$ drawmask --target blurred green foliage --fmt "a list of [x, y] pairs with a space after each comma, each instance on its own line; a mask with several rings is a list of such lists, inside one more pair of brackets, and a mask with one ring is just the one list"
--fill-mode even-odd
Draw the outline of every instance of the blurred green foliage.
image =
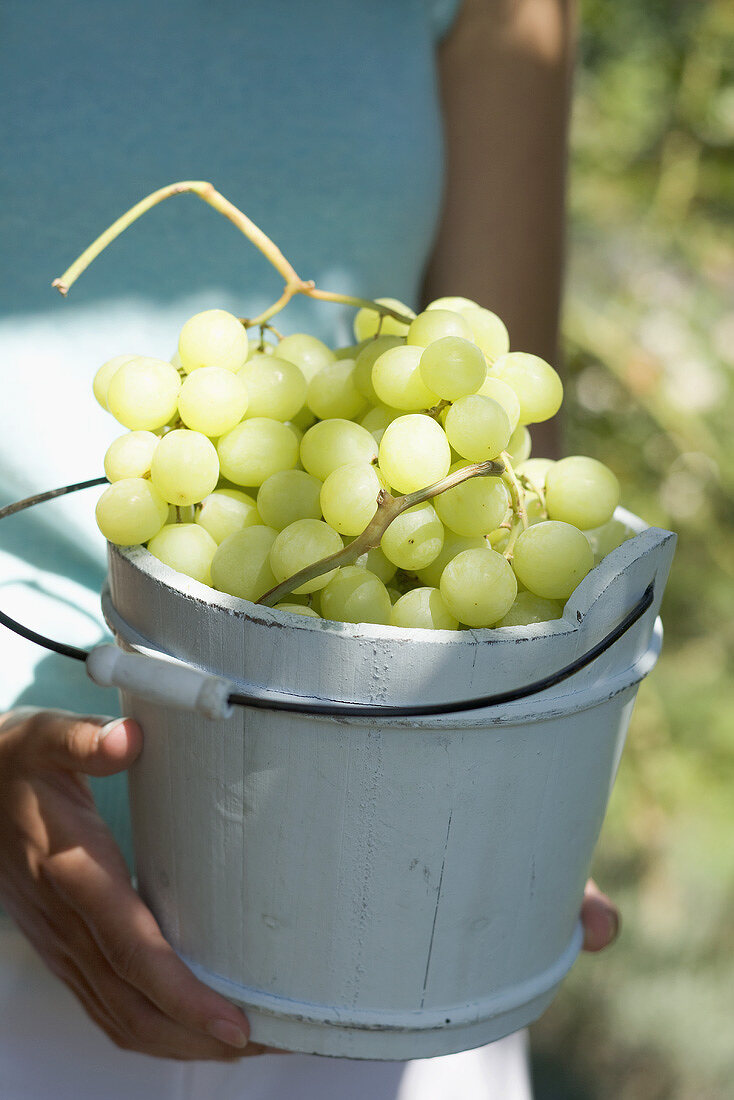
[[614, 467], [623, 484], [625, 504], [651, 522], [679, 532], [679, 546], [663, 609], [666, 639], [660, 664], [640, 693], [594, 872], [623, 910], [623, 935], [607, 955], [581, 959], [555, 1004], [534, 1030], [537, 1100], [723, 1100], [734, 1096], [734, 636], [734, 47], [734, 4], [729, 0], [581, 0], [582, 26], [575, 101], [571, 187], [571, 251], [564, 331], [570, 376], [566, 452], [592, 454]]

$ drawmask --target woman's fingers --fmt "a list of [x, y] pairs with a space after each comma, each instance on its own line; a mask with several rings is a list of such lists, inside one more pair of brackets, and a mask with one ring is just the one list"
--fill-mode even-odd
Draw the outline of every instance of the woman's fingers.
[[[52, 971], [65, 982], [80, 1001], [88, 1015], [122, 1048], [158, 1056], [189, 1060], [229, 1060], [239, 1058], [244, 1052], [186, 1027], [172, 1020], [114, 972], [89, 929], [77, 912], [69, 907], [58, 891], [47, 885], [48, 894], [44, 912], [39, 914], [39, 920], [26, 926], [26, 934]], [[259, 1053], [261, 1048], [253, 1043], [245, 1052], [249, 1055]]]
[[[103, 716], [82, 716], [63, 711], [39, 711], [32, 714], [32, 721], [28, 721], [29, 715], [19, 710], [12, 727], [4, 727], [11, 733], [18, 728], [20, 748], [25, 760], [32, 760], [42, 767], [97, 776], [107, 776], [128, 768], [142, 749], [142, 733], [138, 724], [131, 719], [123, 718], [110, 720]], [[22, 739], [17, 725], [18, 719], [22, 719]]]
[[[76, 942], [70, 953], [61, 955], [43, 954], [44, 960], [51, 971], [68, 986], [92, 1021], [121, 1049], [179, 1060], [236, 1060], [239, 1053], [229, 1047], [191, 1032], [170, 1021], [139, 994], [113, 975], [106, 964], [102, 966]], [[91, 972], [85, 972], [84, 967], [91, 962]]]
[[584, 930], [583, 950], [590, 952], [597, 952], [609, 945], [617, 938], [620, 926], [620, 917], [618, 909], [608, 897], [599, 890], [591, 878], [587, 883], [581, 910], [581, 918]]
[[144, 996], [167, 1017], [191, 1031], [207, 1035], [240, 1051], [246, 1047], [249, 1030], [246, 1018], [242, 1012], [214, 991], [197, 980], [163, 937], [155, 919], [124, 876], [114, 872], [83, 848], [78, 847], [59, 852], [44, 861], [43, 872], [68, 904], [88, 926], [101, 952], [114, 975]]
[[87, 1014], [115, 1042], [121, 1045], [123, 1037], [115, 1017], [102, 1003], [87, 982], [69, 950], [63, 928], [64, 920], [60, 919], [62, 903], [58, 899], [42, 910], [34, 905], [27, 908], [24, 914], [23, 933], [52, 973], [64, 983], [78, 999]]

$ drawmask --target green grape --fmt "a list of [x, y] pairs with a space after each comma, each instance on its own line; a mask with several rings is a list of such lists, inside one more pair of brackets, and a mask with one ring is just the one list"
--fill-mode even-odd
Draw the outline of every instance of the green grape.
[[[417, 575], [424, 585], [434, 588], [438, 588], [443, 570], [451, 559], [464, 550], [478, 548], [487, 549], [487, 542], [484, 536], [467, 536], [459, 535], [447, 528], [445, 534], [443, 546], [438, 556], [426, 567], [417, 571]], [[432, 501], [434, 506], [443, 498], [439, 496]]]
[[423, 502], [408, 509], [396, 517], [387, 528], [381, 539], [381, 548], [386, 558], [400, 568], [412, 572], [425, 568], [437, 557], [441, 550], [444, 538], [443, 526], [435, 510], [429, 502]]
[[525, 506], [528, 523], [530, 525], [548, 519], [547, 513], [539, 496], [535, 493], [525, 490]]
[[266, 356], [258, 353], [250, 358], [236, 375], [245, 385], [250, 398], [246, 414], [247, 418], [263, 417], [286, 422], [300, 412], [306, 400], [307, 384], [304, 376], [298, 366], [285, 359], [275, 355]]
[[404, 338], [393, 335], [388, 335], [369, 340], [356, 356], [355, 364], [354, 381], [357, 388], [370, 404], [375, 405], [380, 403], [372, 383], [372, 371], [375, 361], [387, 350], [404, 344]]
[[438, 403], [438, 395], [429, 390], [424, 381], [420, 370], [421, 348], [401, 344], [385, 351], [376, 360], [372, 369], [372, 384], [379, 401], [391, 407], [408, 411], [431, 408]]
[[306, 380], [307, 385], [315, 374], [325, 366], [336, 361], [335, 353], [325, 344], [317, 338], [305, 333], [298, 333], [282, 338], [277, 347], [277, 357], [287, 360], [298, 367]]
[[519, 425], [512, 434], [505, 449], [512, 463], [513, 467], [525, 462], [529, 459], [532, 447], [532, 442], [530, 434], [528, 430], [525, 426]]
[[[397, 570], [397, 566], [386, 558], [380, 547], [373, 547], [355, 560], [354, 565], [368, 570], [375, 575], [386, 585], [395, 575]], [[351, 541], [346, 538], [345, 542]]]
[[470, 627], [490, 627], [507, 614], [517, 596], [517, 583], [511, 567], [504, 557], [495, 551], [488, 549], [472, 549], [461, 552], [448, 563], [441, 577], [440, 591], [450, 611], [462, 623]]
[[283, 602], [296, 606], [312, 608], [320, 617], [320, 610], [318, 602], [320, 593], [316, 593], [303, 595], [298, 595], [290, 592]]
[[467, 340], [472, 341], [472, 331], [467, 321], [458, 313], [452, 311], [439, 309], [432, 309], [420, 313], [411, 324], [408, 330], [406, 338], [407, 344], [425, 347], [437, 340], [447, 337], [460, 337]]
[[510, 529], [505, 527], [500, 527], [490, 532], [487, 536], [487, 540], [491, 548], [500, 553], [504, 553], [509, 543]]
[[364, 340], [356, 344], [348, 345], [333, 349], [334, 356], [337, 360], [346, 358], [351, 359], [356, 359], [359, 354], [372, 340]]
[[520, 423], [524, 425], [545, 421], [557, 413], [561, 405], [563, 397], [563, 386], [560, 378], [554, 369], [542, 358], [528, 353], [512, 352], [501, 356], [492, 364], [491, 375], [505, 382], [515, 391], [520, 401], [521, 409]]
[[518, 464], [515, 468], [515, 473], [519, 476], [524, 477], [533, 487], [536, 491], [545, 492], [546, 477], [549, 471], [554, 465], [554, 460], [545, 458], [536, 458], [534, 459], [529, 459]]
[[209, 437], [220, 436], [234, 428], [242, 419], [248, 406], [248, 391], [240, 373], [236, 374], [221, 367], [204, 367], [194, 371], [184, 379], [178, 398], [179, 415], [186, 426]]
[[599, 527], [611, 519], [620, 499], [620, 485], [614, 473], [597, 460], [583, 456], [571, 456], [558, 461], [546, 474], [546, 502], [550, 518], [567, 522], [582, 530]]
[[518, 578], [528, 590], [547, 599], [566, 600], [593, 566], [593, 552], [583, 532], [568, 523], [559, 521], [544, 521], [529, 527], [519, 535], [514, 547], [513, 568]]
[[634, 532], [621, 521], [614, 518], [599, 527], [584, 530], [583, 532], [589, 543], [594, 554], [594, 563], [598, 564], [605, 556], [629, 538], [634, 536]]
[[96, 518], [99, 529], [108, 541], [118, 545], [135, 545], [146, 542], [162, 528], [168, 516], [168, 505], [148, 479], [140, 478], [126, 478], [113, 483], [101, 494], [96, 507]]
[[563, 605], [561, 601], [542, 598], [528, 591], [519, 591], [514, 603], [507, 613], [496, 623], [497, 627], [523, 626], [560, 619], [563, 614]]
[[263, 521], [259, 514], [255, 501], [248, 495], [237, 490], [227, 489], [216, 489], [203, 500], [195, 520], [219, 545], [226, 537], [248, 526], [262, 525]]
[[451, 446], [458, 454], [472, 462], [481, 462], [496, 458], [507, 447], [511, 434], [510, 421], [503, 406], [491, 398], [478, 395], [468, 395], [458, 399], [448, 411], [445, 424], [446, 435]]
[[[279, 582], [285, 581], [306, 567], [334, 554], [343, 548], [343, 543], [339, 534], [327, 524], [322, 521], [313, 519], [300, 519], [285, 528], [277, 535], [270, 554], [270, 564], [274, 574]], [[323, 589], [339, 570], [335, 569], [310, 580], [294, 589], [295, 594], [315, 592]]]
[[450, 447], [444, 431], [437, 422], [427, 415], [419, 414], [409, 414], [397, 418], [386, 428], [379, 446], [379, 466], [388, 483], [400, 493], [410, 493], [428, 486], [444, 477], [449, 469], [451, 458]]
[[259, 417], [245, 420], [218, 440], [217, 447], [222, 475], [233, 484], [245, 486], [259, 486], [274, 473], [295, 467], [298, 461], [299, 445], [294, 433], [283, 423], [270, 418]]
[[356, 623], [389, 624], [391, 615], [391, 603], [386, 587], [380, 579], [364, 568], [353, 566], [344, 566], [321, 591], [321, 613], [323, 618], [334, 621]]
[[309, 428], [315, 425], [317, 419], [309, 408], [305, 405], [297, 414], [290, 419], [289, 423], [293, 425], [301, 431], [301, 433], [305, 433]]
[[109, 411], [107, 400], [109, 385], [112, 378], [117, 371], [119, 367], [137, 357], [131, 353], [119, 355], [105, 362], [96, 373], [93, 382], [93, 392], [97, 401], [104, 410]]
[[[407, 325], [388, 315], [383, 316], [380, 324], [380, 316], [374, 309], [362, 308], [357, 312], [354, 322], [354, 331], [356, 340], [360, 342], [376, 335], [378, 331], [381, 336], [388, 335], [394, 335], [405, 336], [408, 329]], [[396, 299], [390, 297], [374, 299], [378, 304], [387, 306], [407, 317], [414, 318], [415, 314], [412, 309]]]
[[219, 309], [211, 309], [194, 315], [184, 324], [179, 337], [178, 351], [183, 369], [188, 373], [203, 367], [217, 367], [237, 372], [247, 360], [249, 349], [247, 332], [240, 320], [229, 312]]
[[263, 355], [269, 357], [277, 354], [277, 345], [272, 343], [263, 336], [260, 342], [253, 344], [251, 341], [248, 352], [248, 360], [255, 358], [259, 355]]
[[434, 300], [426, 306], [426, 310], [441, 310], [462, 313], [465, 309], [478, 308], [477, 303], [467, 298], [459, 296], [445, 296]]
[[136, 357], [119, 366], [110, 379], [107, 392], [107, 402], [109, 410], [118, 421], [131, 430], [152, 430], [164, 426], [176, 413], [178, 395], [181, 385], [181, 379], [175, 368], [167, 361], [143, 357]]
[[179, 429], [170, 432], [159, 440], [151, 464], [151, 480], [163, 498], [171, 504], [183, 506], [200, 502], [214, 490], [219, 479], [219, 462], [215, 447], [205, 435], [191, 430]]
[[175, 523], [164, 527], [148, 543], [148, 551], [168, 566], [204, 584], [211, 585], [211, 564], [218, 545], [208, 532], [196, 523]]
[[401, 596], [402, 594], [399, 590], [393, 587], [387, 586], [387, 591], [393, 606]]
[[520, 417], [520, 402], [514, 390], [505, 383], [488, 374], [483, 384], [477, 391], [477, 395], [488, 397], [498, 402], [505, 410], [508, 416], [512, 433], [517, 429]]
[[446, 336], [429, 344], [422, 353], [420, 360], [420, 371], [423, 381], [429, 390], [446, 400], [453, 401], [477, 391], [486, 379], [487, 365], [485, 357], [478, 347], [469, 341], [456, 336]]
[[308, 605], [322, 618], [320, 600], [321, 592], [318, 591], [304, 596], [292, 592], [285, 598], [288, 600], [294, 602], [301, 600], [305, 602], [308, 601]]
[[[476, 476], [465, 481], [434, 498], [434, 506], [442, 522], [457, 535], [471, 538], [488, 534], [502, 523], [509, 507], [510, 499], [508, 490], [501, 478], [493, 476]], [[462, 461], [451, 466], [451, 472], [465, 467], [466, 463]]]
[[178, 409], [168, 422], [160, 428], [156, 429], [155, 433], [158, 437], [162, 437], [178, 427], [179, 429], [181, 426]]
[[360, 420], [359, 423], [368, 430], [378, 444], [381, 440], [385, 430], [392, 421], [402, 414], [400, 410], [393, 409], [380, 404], [369, 410]]
[[457, 630], [459, 622], [449, 609], [440, 591], [433, 587], [419, 587], [411, 590], [400, 597], [392, 608], [390, 621], [393, 626], [407, 628]]
[[377, 460], [377, 445], [372, 435], [362, 426], [341, 418], [337, 418], [319, 422], [305, 432], [300, 449], [300, 456], [304, 469], [322, 482], [336, 467], [355, 462], [373, 462]]
[[494, 313], [482, 307], [475, 306], [462, 309], [460, 312], [471, 328], [473, 341], [483, 352], [491, 365], [499, 357], [508, 353], [510, 346], [509, 334], [502, 320]]
[[[299, 454], [300, 452], [300, 444], [305, 432], [292, 421], [288, 420], [283, 423], [285, 424], [293, 434], [299, 447]], [[300, 468], [297, 463], [296, 469]]]
[[274, 609], [286, 611], [292, 614], [304, 617], [313, 617], [319, 619], [322, 617], [313, 608], [303, 605], [285, 602], [274, 605]]
[[319, 520], [322, 514], [320, 502], [321, 482], [305, 471], [292, 469], [276, 472], [264, 481], [259, 490], [257, 497], [257, 505], [263, 521], [278, 532], [301, 518]]
[[234, 596], [255, 602], [278, 583], [270, 566], [269, 555], [277, 533], [271, 528], [264, 526], [249, 526], [228, 536], [218, 547], [211, 564], [212, 587]]
[[114, 440], [110, 445], [104, 457], [104, 468], [108, 481], [113, 482], [126, 478], [142, 478], [150, 472], [152, 457], [160, 438], [149, 431], [132, 431]]
[[321, 511], [326, 522], [341, 534], [355, 536], [363, 531], [376, 513], [378, 493], [388, 487], [378, 468], [369, 463], [355, 463], [339, 467], [330, 473], [321, 487], [320, 496]]
[[322, 368], [311, 380], [308, 386], [307, 399], [308, 406], [316, 416], [323, 420], [338, 418], [350, 420], [362, 415], [367, 410], [367, 402], [356, 386], [354, 377], [355, 363], [350, 359], [341, 359]]

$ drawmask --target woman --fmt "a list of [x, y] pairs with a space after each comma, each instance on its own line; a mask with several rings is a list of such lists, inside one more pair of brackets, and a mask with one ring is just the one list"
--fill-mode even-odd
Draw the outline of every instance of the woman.
[[[571, 19], [565, 0], [467, 0], [457, 17], [452, 3], [269, 0], [268, 4], [197, 0], [125, 1], [111, 6], [76, 0], [61, 7], [29, 0], [6, 9], [2, 70], [7, 87], [4, 223], [8, 239], [2, 339], [10, 409], [0, 443], [0, 483], [6, 499], [92, 475], [118, 427], [91, 402], [91, 378], [98, 363], [127, 350], [168, 357], [183, 319], [213, 305], [251, 316], [278, 295], [278, 281], [256, 253], [204, 207], [182, 198], [165, 205], [108, 251], [66, 304], [51, 297], [49, 282], [105, 224], [140, 196], [175, 178], [207, 178], [264, 226], [302, 273], [322, 286], [369, 297], [386, 293], [417, 306], [423, 294], [463, 293], [495, 309], [508, 321], [514, 346], [554, 358], [561, 270], [563, 189]], [[78, 669], [3, 632], [0, 744], [0, 900], [13, 920], [0, 922], [0, 1078], [4, 1100], [90, 1096], [302, 1098], [528, 1097], [529, 1088], [522, 1035], [467, 1054], [408, 1065], [278, 1056], [246, 1044], [247, 1021], [240, 1011], [197, 981], [173, 953], [129, 882], [124, 772], [140, 750], [143, 735], [133, 722], [94, 717], [116, 709], [116, 698], [87, 683]], [[97, 596], [104, 573], [104, 548], [86, 495], [7, 521], [2, 540], [3, 605], [82, 645], [99, 639]], [[299, 298], [280, 318], [285, 331], [309, 330], [334, 344], [348, 341], [348, 315]], [[614, 937], [617, 917], [612, 905], [590, 887], [583, 912], [588, 948], [597, 949]], [[441, 220], [443, 178], [439, 78], [448, 144], [448, 174]]]

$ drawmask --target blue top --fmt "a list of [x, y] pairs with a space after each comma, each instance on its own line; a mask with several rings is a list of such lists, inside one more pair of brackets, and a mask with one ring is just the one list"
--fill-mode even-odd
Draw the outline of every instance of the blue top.
[[[169, 358], [182, 323], [196, 310], [218, 306], [251, 317], [279, 295], [283, 280], [229, 223], [192, 196], [176, 197], [147, 215], [101, 256], [63, 301], [49, 284], [107, 224], [145, 194], [175, 179], [208, 179], [274, 238], [299, 272], [322, 287], [368, 297], [391, 295], [415, 306], [437, 222], [442, 179], [441, 124], [436, 92], [435, 40], [450, 23], [456, 0], [279, 0], [243, 5], [239, 0], [69, 1], [5, 0], [0, 48], [2, 285], [0, 292], [0, 333], [6, 414], [0, 441], [0, 502], [99, 474], [106, 445], [123, 430], [94, 403], [90, 381], [101, 362], [126, 351]], [[94, 644], [107, 634], [99, 614], [99, 591], [105, 572], [105, 545], [93, 522], [94, 490], [4, 521], [0, 535], [0, 606], [38, 628], [81, 645]], [[0, 629], [0, 709], [20, 703], [117, 714], [117, 695], [94, 688], [81, 665], [46, 653]], [[349, 342], [352, 311], [299, 298], [277, 320], [284, 332], [306, 329], [333, 343]], [[94, 780], [97, 802], [129, 857], [125, 778]]]

